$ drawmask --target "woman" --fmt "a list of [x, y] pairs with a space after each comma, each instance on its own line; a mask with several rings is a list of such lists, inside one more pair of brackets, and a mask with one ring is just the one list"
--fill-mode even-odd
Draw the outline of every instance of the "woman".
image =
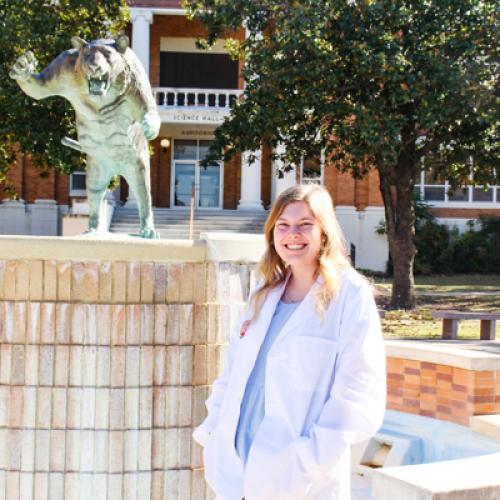
[[194, 432], [194, 439], [204, 447], [205, 478], [220, 500], [317, 500], [350, 499], [350, 445], [373, 435], [381, 424], [385, 406], [385, 356], [378, 315], [369, 285], [350, 265], [329, 194], [322, 187], [298, 185], [284, 191], [277, 199], [265, 224], [266, 251], [258, 267], [264, 280], [251, 297], [248, 309], [231, 338], [226, 369], [221, 377], [214, 382], [211, 396], [207, 401], [208, 416]]

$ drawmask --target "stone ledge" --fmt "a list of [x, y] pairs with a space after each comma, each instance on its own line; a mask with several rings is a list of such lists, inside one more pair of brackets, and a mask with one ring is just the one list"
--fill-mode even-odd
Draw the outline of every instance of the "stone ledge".
[[204, 238], [199, 240], [146, 240], [127, 235], [108, 233], [109, 234], [96, 237], [77, 236], [69, 237], [4, 236], [0, 236], [0, 260], [22, 259], [27, 260], [84, 260], [154, 262], [257, 262], [265, 249], [262, 235], [213, 233], [204, 233]]
[[386, 353], [388, 357], [400, 358], [449, 366], [475, 371], [500, 371], [500, 356], [495, 354], [450, 346], [445, 346], [431, 342], [411, 340], [385, 340]]
[[467, 500], [500, 498], [500, 481], [498, 473], [500, 469], [500, 453], [496, 453], [469, 458], [417, 465], [410, 465], [399, 467], [383, 468], [376, 471], [373, 478], [373, 499], [378, 500], [399, 500], [403, 499], [422, 500], [440, 499]]
[[495, 439], [500, 440], [500, 414], [496, 414], [494, 415], [482, 415], [474, 416], [470, 417], [470, 428], [474, 431]]

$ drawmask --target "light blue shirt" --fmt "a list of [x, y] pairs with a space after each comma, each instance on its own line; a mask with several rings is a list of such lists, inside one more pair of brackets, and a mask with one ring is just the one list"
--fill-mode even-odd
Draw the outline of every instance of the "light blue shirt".
[[277, 306], [263, 342], [261, 346], [254, 366], [246, 385], [245, 391], [240, 410], [240, 415], [235, 440], [235, 447], [243, 463], [246, 464], [250, 448], [259, 426], [264, 417], [265, 411], [265, 373], [267, 357], [269, 351], [287, 321], [300, 303], [301, 302], [287, 303], [280, 301]]

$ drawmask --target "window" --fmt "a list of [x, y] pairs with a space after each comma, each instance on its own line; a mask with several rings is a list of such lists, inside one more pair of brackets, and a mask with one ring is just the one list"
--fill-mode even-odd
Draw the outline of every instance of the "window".
[[324, 155], [323, 154], [303, 159], [300, 166], [300, 179], [301, 183], [306, 184], [315, 184], [322, 185], [323, 183]]
[[[500, 203], [500, 185], [484, 186], [477, 186], [465, 185], [454, 188], [453, 189], [448, 180], [434, 173], [439, 170], [439, 164], [434, 164], [432, 159], [427, 158], [425, 166], [431, 170], [421, 170], [420, 178], [418, 182], [415, 186], [415, 192], [421, 199], [438, 205], [456, 203], [462, 204], [487, 203]], [[472, 175], [470, 179], [472, 182]]]
[[70, 196], [80, 197], [82, 196], [86, 196], [86, 171], [74, 171], [70, 176]]
[[230, 56], [226, 54], [217, 54], [174, 52], [160, 52], [160, 87], [188, 88], [211, 89], [238, 89], [238, 74], [239, 70], [238, 61], [231, 60]]

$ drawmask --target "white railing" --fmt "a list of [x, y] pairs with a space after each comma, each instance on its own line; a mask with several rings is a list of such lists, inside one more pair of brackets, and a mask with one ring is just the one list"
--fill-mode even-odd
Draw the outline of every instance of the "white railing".
[[230, 109], [242, 93], [242, 90], [214, 89], [182, 88], [157, 87], [153, 89], [154, 97], [157, 105], [166, 108], [179, 108], [192, 107], [218, 109]]
[[433, 205], [438, 206], [446, 205], [447, 206], [455, 205], [458, 207], [476, 207], [479, 205], [500, 205], [500, 185], [494, 185], [490, 186], [485, 190], [483, 186], [469, 186], [459, 187], [453, 190], [447, 181], [443, 184], [417, 184], [414, 189], [421, 199]]

